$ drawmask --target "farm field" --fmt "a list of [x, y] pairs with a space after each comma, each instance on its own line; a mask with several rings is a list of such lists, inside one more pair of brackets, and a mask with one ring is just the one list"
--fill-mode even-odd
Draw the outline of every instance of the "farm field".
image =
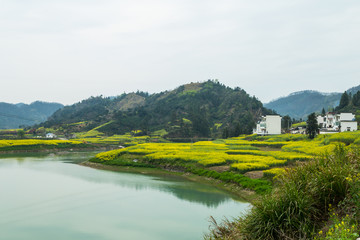
[[43, 149], [50, 148], [84, 147], [94, 147], [109, 146], [109, 145], [118, 147], [121, 146], [131, 146], [148, 142], [164, 142], [165, 140], [161, 138], [161, 132], [159, 135], [153, 134], [153, 136], [136, 136], [136, 132], [126, 133], [128, 134], [107, 136], [99, 131], [95, 128], [85, 132], [76, 132], [70, 140], [66, 140], [66, 136], [55, 134], [58, 139], [53, 139], [45, 138], [45, 133], [50, 132], [58, 133], [55, 129], [45, 128], [41, 128], [39, 131], [43, 134], [38, 135], [37, 133], [32, 134], [29, 131], [25, 132], [23, 137], [19, 139], [18, 131], [22, 131], [22, 129], [0, 130], [0, 151], [17, 150], [27, 150], [43, 148]]
[[[114, 165], [142, 167], [145, 166], [165, 168], [194, 173], [198, 175], [202, 175], [219, 179], [225, 178], [227, 182], [234, 182], [245, 187], [251, 182], [249, 189], [259, 192], [266, 192], [272, 178], [284, 172], [287, 167], [292, 167], [296, 161], [306, 161], [318, 156], [334, 150], [338, 144], [348, 147], [360, 144], [360, 131], [356, 132], [348, 132], [329, 135], [319, 135], [313, 140], [309, 140], [303, 135], [294, 135], [288, 134], [272, 136], [264, 136], [250, 135], [227, 139], [221, 139], [213, 141], [201, 141], [193, 143], [143, 143], [123, 148], [97, 154], [91, 161], [105, 164]], [[244, 176], [252, 172], [260, 172], [260, 179], [250, 179]], [[241, 175], [243, 179], [238, 181], [233, 179], [240, 178]], [[264, 188], [257, 188], [263, 184]], [[244, 185], [241, 183], [247, 178]], [[257, 180], [262, 182], [252, 182]]]
[[0, 140], [0, 152], [3, 151], [25, 150], [34, 150], [51, 149], [58, 148], [56, 149], [69, 148], [75, 147], [78, 148], [85, 148], [90, 146], [81, 141], [67, 140], [53, 140], [31, 139], [10, 139], [8, 140]]

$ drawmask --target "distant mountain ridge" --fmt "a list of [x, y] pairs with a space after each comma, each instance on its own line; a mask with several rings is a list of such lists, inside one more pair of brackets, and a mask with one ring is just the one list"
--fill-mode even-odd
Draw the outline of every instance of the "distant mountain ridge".
[[19, 128], [19, 126], [29, 126], [43, 122], [51, 115], [57, 110], [63, 107], [64, 105], [57, 103], [52, 103], [37, 101], [30, 104], [19, 103], [17, 104], [13, 104], [2, 102], [0, 102], [0, 129], [10, 129]]
[[[327, 111], [328, 110], [333, 109], [339, 105], [340, 100], [342, 93], [335, 92], [331, 93], [323, 93], [318, 91], [310, 90], [301, 91], [292, 93], [285, 97], [281, 97], [264, 104], [264, 107], [274, 110], [281, 115], [288, 115], [293, 118], [300, 119], [300, 118], [305, 119], [310, 113], [315, 112], [321, 112], [323, 108]], [[360, 85], [350, 88], [345, 92], [353, 94], [360, 90]]]

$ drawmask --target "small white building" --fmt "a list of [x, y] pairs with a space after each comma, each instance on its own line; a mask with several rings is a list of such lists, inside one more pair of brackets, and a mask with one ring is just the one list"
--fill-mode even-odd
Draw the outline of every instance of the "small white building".
[[281, 117], [278, 115], [265, 115], [267, 116], [263, 116], [262, 118], [257, 124], [256, 128], [253, 132], [259, 135], [270, 135], [281, 134]]
[[46, 136], [46, 138], [52, 139], [58, 137], [53, 133], [47, 133]]
[[330, 112], [323, 116], [318, 116], [317, 119], [318, 124], [320, 129], [326, 129], [326, 131], [338, 131], [340, 126], [340, 116], [341, 115]]
[[338, 129], [339, 131], [340, 122], [339, 120], [340, 116], [339, 114], [333, 113], [328, 113], [326, 116], [326, 128], [329, 128], [337, 131]]

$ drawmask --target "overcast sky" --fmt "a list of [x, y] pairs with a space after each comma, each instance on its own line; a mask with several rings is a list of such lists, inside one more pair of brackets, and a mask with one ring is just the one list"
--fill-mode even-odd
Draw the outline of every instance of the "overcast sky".
[[349, 88], [360, 84], [360, 0], [354, 0], [195, 0], [11, 0], [0, 0], [0, 102], [27, 103], [39, 100], [71, 104], [86, 98], [99, 95], [110, 96], [140, 90], [152, 93], [173, 89], [186, 83], [216, 79], [230, 87], [240, 87], [265, 103], [275, 98], [297, 91], [309, 89], [325, 92], [342, 92]]

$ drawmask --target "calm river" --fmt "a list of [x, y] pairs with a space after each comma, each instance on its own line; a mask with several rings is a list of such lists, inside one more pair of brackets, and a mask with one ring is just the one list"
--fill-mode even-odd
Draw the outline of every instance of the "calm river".
[[209, 216], [213, 216], [219, 223], [223, 217], [229, 218], [236, 217], [249, 208], [249, 204], [233, 200], [229, 195], [212, 187], [173, 177], [154, 177], [137, 174], [114, 172], [89, 168], [75, 164], [90, 158], [92, 153], [74, 153], [70, 154], [36, 154], [0, 156], [0, 239], [12, 240], [16, 239], [53, 240], [61, 239], [88, 240], [138, 240], [167, 240], [202, 239], [204, 233], [208, 232]]

